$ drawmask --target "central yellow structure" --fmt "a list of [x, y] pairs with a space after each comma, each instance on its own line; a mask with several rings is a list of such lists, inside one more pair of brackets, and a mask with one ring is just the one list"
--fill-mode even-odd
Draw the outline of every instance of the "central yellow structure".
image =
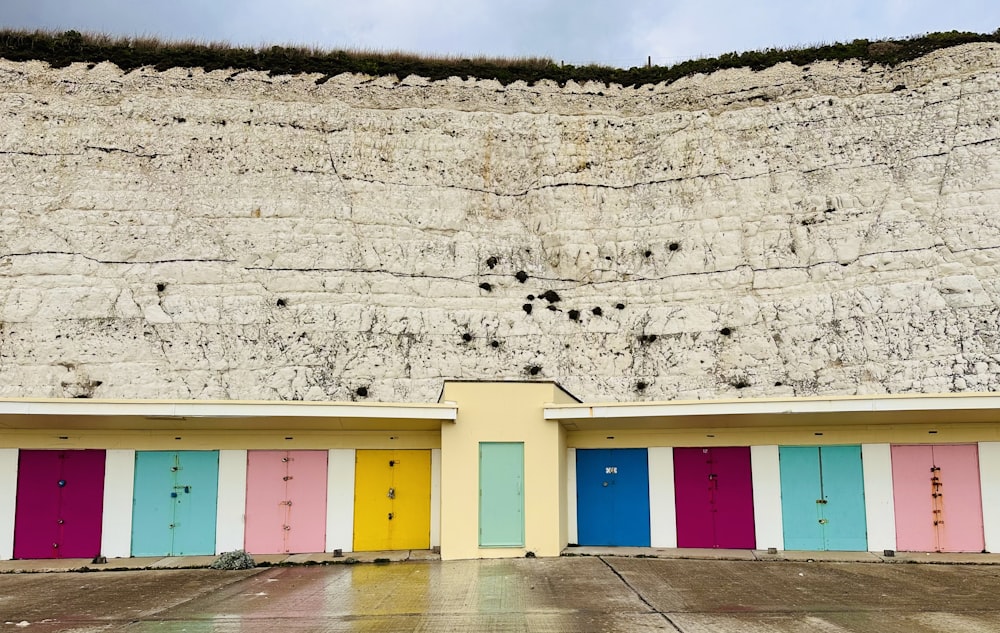
[[[578, 403], [576, 399], [554, 383], [446, 382], [441, 401], [458, 404], [458, 415], [455, 423], [443, 423], [441, 431], [442, 466], [441, 481], [441, 557], [447, 559], [521, 557], [530, 552], [538, 556], [558, 556], [567, 541], [566, 431], [558, 421], [542, 422], [545, 405]], [[524, 545], [499, 548], [480, 546], [480, 517], [482, 481], [479, 475], [481, 445], [496, 442], [524, 443], [523, 527]]]

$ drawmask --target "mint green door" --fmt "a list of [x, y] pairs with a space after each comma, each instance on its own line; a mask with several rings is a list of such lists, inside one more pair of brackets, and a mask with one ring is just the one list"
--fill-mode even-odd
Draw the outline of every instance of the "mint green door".
[[480, 443], [479, 478], [480, 487], [479, 506], [479, 546], [484, 547], [522, 547], [524, 543], [524, 499], [523, 495], [524, 473], [524, 443], [496, 442], [492, 443]]

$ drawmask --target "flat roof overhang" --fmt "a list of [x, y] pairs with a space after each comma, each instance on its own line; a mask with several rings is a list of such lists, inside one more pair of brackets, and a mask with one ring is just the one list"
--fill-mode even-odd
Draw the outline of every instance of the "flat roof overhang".
[[0, 430], [34, 429], [225, 430], [281, 430], [409, 431], [439, 430], [442, 424], [457, 420], [457, 406], [453, 403], [427, 404], [246, 401], [182, 401], [55, 399], [0, 399]]
[[651, 402], [647, 403], [603, 403], [571, 405], [550, 404], [544, 407], [545, 420], [557, 421], [569, 430], [673, 430], [699, 428], [766, 428], [788, 426], [853, 426], [927, 424], [967, 424], [1000, 423], [1000, 395], [977, 393], [955, 394], [854, 396]]

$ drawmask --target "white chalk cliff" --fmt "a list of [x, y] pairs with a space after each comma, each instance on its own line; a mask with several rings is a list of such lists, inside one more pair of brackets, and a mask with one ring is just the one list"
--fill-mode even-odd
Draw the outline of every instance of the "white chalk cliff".
[[783, 64], [762, 72], [735, 69], [654, 86], [557, 85], [409, 78], [286, 76], [192, 69], [122, 71], [109, 64], [51, 69], [47, 64], [0, 62], [0, 396], [54, 397], [436, 401], [444, 380], [555, 380], [585, 401], [999, 390], [1000, 369], [1000, 45], [974, 44], [943, 50], [894, 68], [848, 63]]

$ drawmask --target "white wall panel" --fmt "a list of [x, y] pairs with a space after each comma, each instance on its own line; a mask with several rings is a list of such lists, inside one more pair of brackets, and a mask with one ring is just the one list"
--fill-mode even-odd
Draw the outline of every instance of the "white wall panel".
[[674, 476], [673, 447], [649, 447], [648, 453], [650, 500], [650, 534], [652, 547], [669, 548], [677, 548], [676, 507]]
[[779, 550], [784, 549], [782, 516], [779, 454], [778, 445], [765, 445], [763, 446], [751, 446], [751, 460], [756, 544], [758, 549], [775, 548]]
[[19, 450], [15, 448], [0, 449], [0, 559], [11, 559], [13, 555], [13, 549], [18, 469]]
[[247, 450], [219, 450], [219, 469], [216, 535], [216, 553], [239, 550], [244, 549], [247, 472]]
[[135, 461], [135, 451], [130, 449], [114, 449], [106, 451], [101, 544], [101, 554], [108, 558], [125, 558], [131, 556], [131, 540]]
[[979, 460], [985, 544], [986, 551], [995, 553], [1000, 552], [1000, 442], [979, 442]]
[[889, 443], [862, 444], [862, 454], [868, 546], [870, 551], [896, 550], [896, 535], [892, 479], [891, 452]]
[[328, 464], [328, 480], [326, 549], [329, 553], [339, 548], [344, 552], [350, 552], [353, 548], [354, 484], [355, 476], [355, 449], [330, 449]]

